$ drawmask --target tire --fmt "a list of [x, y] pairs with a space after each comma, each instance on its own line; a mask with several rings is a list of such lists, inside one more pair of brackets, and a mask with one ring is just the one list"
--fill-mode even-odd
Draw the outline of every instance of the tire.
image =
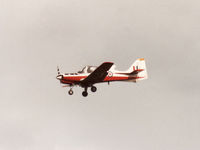
[[91, 89], [92, 92], [96, 92], [97, 90], [98, 89], [94, 86], [92, 86]]
[[73, 95], [73, 91], [71, 90], [69, 90], [68, 93], [69, 95]]
[[82, 96], [87, 97], [88, 95], [89, 94], [85, 91], [83, 91], [82, 94]]

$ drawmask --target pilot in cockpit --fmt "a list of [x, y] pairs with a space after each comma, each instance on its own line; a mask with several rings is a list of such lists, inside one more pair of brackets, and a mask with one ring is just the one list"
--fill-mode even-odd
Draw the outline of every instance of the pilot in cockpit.
[[79, 71], [77, 72], [81, 74], [84, 73], [91, 73], [98, 67], [94, 66], [86, 66], [81, 70], [83, 71]]

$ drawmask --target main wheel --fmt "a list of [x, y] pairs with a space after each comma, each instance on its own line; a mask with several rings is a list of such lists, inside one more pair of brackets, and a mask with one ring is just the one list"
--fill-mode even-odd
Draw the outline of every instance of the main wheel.
[[92, 92], [96, 92], [97, 90], [98, 89], [94, 86], [92, 86], [91, 89]]
[[88, 95], [89, 94], [85, 91], [83, 91], [82, 94], [84, 97], [87, 97]]
[[73, 95], [73, 90], [69, 90], [68, 93], [69, 95]]

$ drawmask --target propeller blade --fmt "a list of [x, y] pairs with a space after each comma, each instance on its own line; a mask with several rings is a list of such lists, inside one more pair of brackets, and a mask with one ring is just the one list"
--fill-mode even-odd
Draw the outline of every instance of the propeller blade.
[[60, 75], [60, 71], [58, 65], [57, 68], [58, 75]]

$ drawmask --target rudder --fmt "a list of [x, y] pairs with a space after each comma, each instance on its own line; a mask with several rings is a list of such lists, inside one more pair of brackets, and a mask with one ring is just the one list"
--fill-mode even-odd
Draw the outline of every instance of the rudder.
[[145, 59], [144, 58], [140, 58], [136, 60], [127, 71], [127, 72], [131, 73], [132, 72], [138, 71], [137, 76], [137, 77], [136, 81], [143, 80], [148, 78], [146, 67]]

